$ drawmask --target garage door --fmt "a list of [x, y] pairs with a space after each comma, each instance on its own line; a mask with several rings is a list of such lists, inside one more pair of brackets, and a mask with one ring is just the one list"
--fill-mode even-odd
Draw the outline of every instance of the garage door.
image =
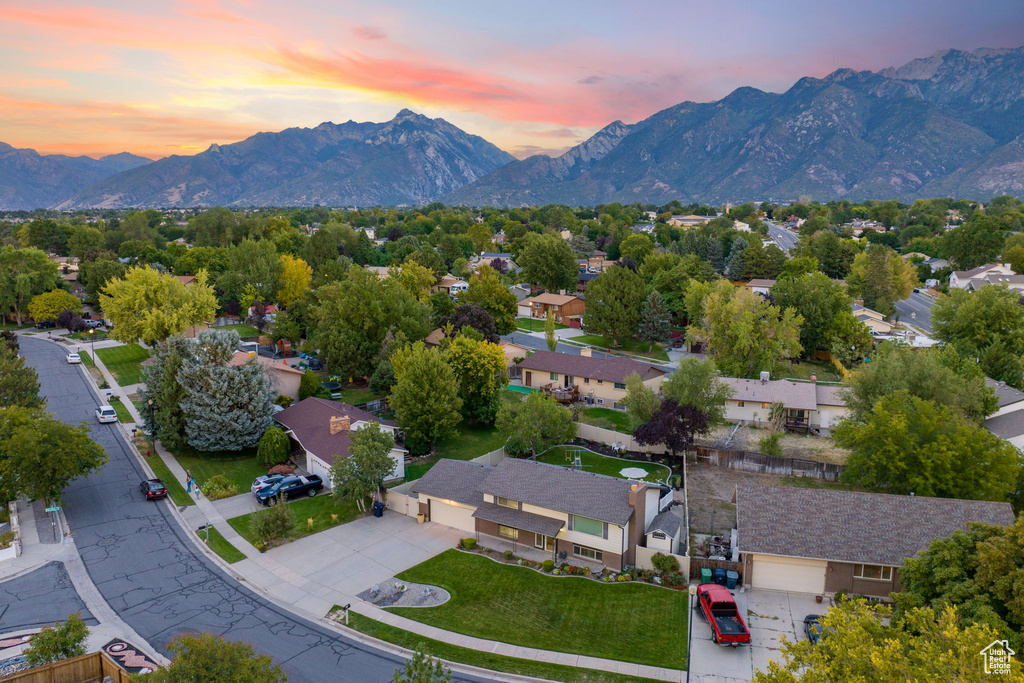
[[822, 561], [766, 556], [755, 556], [753, 561], [751, 585], [755, 588], [821, 594], [824, 590], [827, 563]]
[[470, 508], [465, 508], [445, 503], [436, 499], [430, 499], [430, 521], [462, 530], [468, 532], [475, 532], [475, 521], [472, 516], [474, 510]]
[[319, 475], [325, 484], [326, 485], [330, 485], [330, 475], [328, 466], [322, 461], [312, 456], [307, 456], [307, 469], [311, 475]]

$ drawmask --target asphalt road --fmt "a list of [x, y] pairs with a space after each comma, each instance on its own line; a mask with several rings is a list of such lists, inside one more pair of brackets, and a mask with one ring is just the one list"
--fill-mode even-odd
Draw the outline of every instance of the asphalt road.
[[[242, 640], [271, 656], [295, 682], [337, 681], [356, 683], [391, 682], [395, 669], [402, 667], [403, 659], [350, 640], [288, 612], [242, 586], [194, 548], [172, 515], [169, 501], [143, 501], [137, 487], [144, 473], [115, 424], [96, 424], [93, 413], [98, 402], [80, 365], [67, 365], [63, 349], [45, 341], [21, 337], [21, 352], [40, 375], [41, 394], [47, 398], [49, 411], [68, 423], [88, 422], [92, 437], [108, 451], [109, 462], [87, 479], [75, 480], [65, 492], [64, 509], [80, 555], [92, 580], [113, 610], [153, 647], [168, 656], [167, 643], [182, 632], [212, 632], [230, 640]], [[76, 608], [70, 600], [59, 609], [64, 614]], [[453, 681], [482, 680], [455, 674]], [[37, 598], [49, 602], [48, 592]]]
[[912, 293], [907, 299], [895, 302], [894, 306], [900, 317], [900, 322], [917, 327], [928, 333], [932, 333], [931, 309], [934, 302], [934, 298], [922, 293]]
[[17, 631], [43, 627], [64, 621], [71, 612], [79, 612], [86, 624], [93, 625], [98, 623], [76, 591], [63, 564], [59, 562], [51, 562], [27, 574], [0, 583], [0, 635]]
[[799, 237], [793, 233], [776, 225], [768, 223], [768, 232], [771, 239], [788, 255], [790, 251], [799, 241]]

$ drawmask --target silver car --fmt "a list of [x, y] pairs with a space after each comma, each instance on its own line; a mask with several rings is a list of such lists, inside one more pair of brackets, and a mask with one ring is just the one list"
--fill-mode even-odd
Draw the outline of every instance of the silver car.
[[279, 474], [269, 474], [265, 475], [262, 475], [256, 478], [253, 483], [250, 491], [255, 494], [260, 490], [266, 487], [271, 486], [282, 480], [287, 475]]

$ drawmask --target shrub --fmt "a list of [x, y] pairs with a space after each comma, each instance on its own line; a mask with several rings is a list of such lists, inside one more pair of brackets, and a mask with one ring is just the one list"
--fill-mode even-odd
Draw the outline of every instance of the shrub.
[[549, 573], [553, 570], [554, 566], [554, 560], [548, 559], [543, 561], [542, 565], [543, 571]]
[[506, 561], [511, 561], [514, 555], [514, 553], [510, 550], [506, 550], [503, 552], [503, 556]]
[[288, 464], [279, 464], [270, 468], [268, 474], [293, 474], [295, 470], [295, 466]]
[[24, 654], [29, 665], [33, 667], [39, 666], [86, 654], [85, 642], [88, 636], [89, 631], [80, 615], [76, 612], [69, 615], [64, 624], [47, 627], [31, 637], [28, 648]]
[[288, 460], [290, 456], [290, 439], [281, 428], [276, 426], [270, 426], [260, 439], [257, 452], [257, 458], [263, 465], [269, 468]]
[[238, 491], [235, 485], [222, 475], [215, 475], [208, 480], [202, 487], [202, 491], [208, 500], [212, 501], [237, 495]]
[[758, 447], [761, 453], [772, 456], [783, 457], [784, 453], [780, 440], [782, 435], [781, 432], [777, 432], [773, 431], [758, 441]]
[[300, 383], [298, 397], [300, 401], [311, 396], [317, 396], [321, 387], [319, 378], [312, 370], [306, 369]]
[[294, 511], [290, 508], [280, 499], [275, 499], [268, 509], [256, 511], [252, 515], [251, 529], [259, 542], [263, 547], [268, 547], [277, 541], [286, 537], [293, 527], [295, 519]]
[[651, 559], [652, 564], [656, 570], [663, 574], [667, 574], [679, 571], [680, 567], [678, 560], [675, 556], [665, 554], [658, 552], [653, 555]]
[[473, 550], [476, 548], [477, 542], [475, 538], [466, 538], [461, 540], [461, 544], [464, 549], [469, 550]]
[[283, 408], [287, 408], [291, 406], [294, 401], [293, 401], [292, 397], [285, 395], [280, 395], [274, 399], [273, 403], [282, 407]]
[[15, 536], [13, 531], [6, 531], [0, 535], [0, 549], [4, 549], [8, 547], [13, 543]]

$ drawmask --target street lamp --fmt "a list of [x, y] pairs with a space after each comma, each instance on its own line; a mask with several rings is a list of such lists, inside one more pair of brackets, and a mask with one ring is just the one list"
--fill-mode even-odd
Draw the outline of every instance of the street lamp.
[[94, 345], [95, 335], [94, 337], [95, 329], [90, 327], [89, 331], [91, 347], [91, 356], [95, 365], [95, 354]]
[[691, 584], [688, 588], [688, 634], [687, 661], [686, 668], [687, 672], [686, 681], [689, 683], [690, 678], [692, 643], [692, 632], [693, 610], [692, 601], [697, 592], [697, 586]]
[[155, 440], [157, 431], [156, 426], [154, 415], [154, 403], [153, 399], [147, 400], [149, 412], [151, 437]]

